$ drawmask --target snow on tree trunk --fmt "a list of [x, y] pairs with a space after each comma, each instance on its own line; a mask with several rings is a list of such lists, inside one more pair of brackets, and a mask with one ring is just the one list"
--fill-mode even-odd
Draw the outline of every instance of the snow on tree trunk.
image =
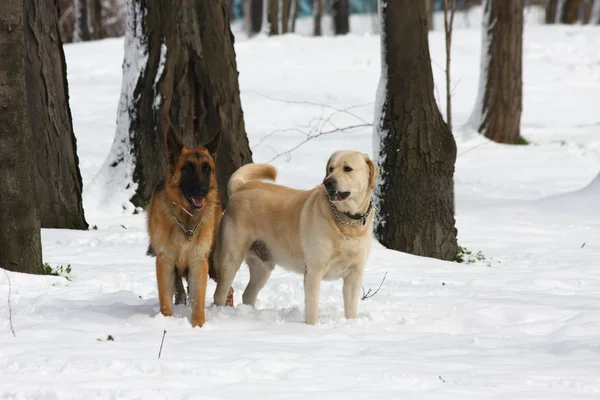
[[251, 161], [251, 154], [246, 136], [239, 94], [236, 62], [226, 0], [180, 0], [168, 2], [148, 2], [144, 0], [131, 0], [125, 44], [124, 72], [116, 135], [111, 154], [95, 181], [96, 197], [111, 188], [125, 195], [108, 194], [127, 209], [131, 208], [129, 201], [136, 206], [145, 206], [150, 198], [154, 187], [163, 177], [167, 165], [165, 135], [171, 128], [188, 147], [207, 143], [221, 130], [222, 138], [216, 162], [217, 176], [223, 203], [227, 201], [226, 184], [232, 173], [242, 165]]
[[380, 176], [375, 193], [376, 203], [379, 210], [375, 223], [375, 236], [386, 247], [418, 255], [450, 260], [456, 256], [457, 246], [454, 213], [454, 193], [453, 178], [456, 149], [454, 138], [443, 119], [435, 101], [433, 79], [429, 50], [426, 8], [423, 1], [401, 3], [394, 0], [380, 1], [382, 63], [380, 80], [377, 92], [374, 125], [374, 158], [379, 168]]
[[2, 106], [0, 116], [0, 268], [25, 273], [42, 273], [42, 255], [39, 213], [36, 192], [31, 132], [27, 117], [27, 100], [26, 96], [24, 27], [31, 21], [24, 21], [24, 6], [22, 0], [1, 0], [0, 5], [0, 68], [0, 102]]
[[520, 124], [522, 108], [522, 48], [523, 26], [523, 0], [506, 1], [500, 0], [486, 0], [483, 13], [481, 66], [478, 96], [469, 123], [481, 133], [491, 140], [503, 143], [516, 144], [522, 141], [520, 134]]

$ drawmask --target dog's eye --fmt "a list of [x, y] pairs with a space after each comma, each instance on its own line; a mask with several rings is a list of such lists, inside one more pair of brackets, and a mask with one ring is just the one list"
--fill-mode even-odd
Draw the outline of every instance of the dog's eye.
[[352, 168], [348, 166], [344, 166], [344, 171], [347, 172], [351, 172], [353, 169]]
[[209, 163], [205, 162], [202, 166], [202, 170], [205, 172], [209, 172], [211, 171], [211, 167]]
[[333, 172], [334, 168], [333, 167], [329, 167], [329, 171], [330, 173]]
[[185, 173], [189, 173], [192, 172], [193, 168], [193, 166], [189, 163], [182, 165], [181, 171]]

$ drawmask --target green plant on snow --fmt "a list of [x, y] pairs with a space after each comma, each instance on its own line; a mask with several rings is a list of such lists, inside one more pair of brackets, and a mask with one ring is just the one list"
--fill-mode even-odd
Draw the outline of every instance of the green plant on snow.
[[45, 275], [60, 276], [65, 278], [70, 281], [71, 281], [71, 273], [72, 269], [69, 263], [66, 268], [65, 267], [61, 265], [56, 267], [53, 267], [47, 263], [43, 263], [42, 265], [43, 275]]

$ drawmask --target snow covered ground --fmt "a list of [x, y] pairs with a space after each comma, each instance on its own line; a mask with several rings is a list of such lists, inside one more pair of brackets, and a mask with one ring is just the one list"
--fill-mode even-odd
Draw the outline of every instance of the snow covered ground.
[[[523, 135], [533, 144], [515, 147], [489, 143], [465, 127], [477, 93], [480, 44], [479, 22], [471, 18], [472, 28], [456, 29], [452, 58], [455, 134], [459, 150], [456, 171], [457, 225], [460, 245], [483, 253], [485, 260], [470, 264], [450, 263], [393, 252], [375, 243], [365, 276], [364, 288], [376, 288], [387, 271], [387, 277], [377, 296], [359, 302], [359, 318], [350, 321], [343, 318], [341, 281], [322, 284], [321, 323], [313, 327], [304, 325], [302, 277], [277, 270], [259, 296], [257, 311], [241, 305], [234, 309], [208, 308], [206, 326], [192, 330], [187, 307], [176, 308], [176, 317], [164, 318], [159, 313], [153, 259], [144, 255], [147, 243], [144, 215], [124, 215], [121, 209], [99, 205], [88, 191], [83, 194], [87, 221], [99, 229], [87, 231], [46, 230], [42, 232], [44, 260], [52, 265], [72, 265], [71, 281], [58, 277], [10, 274], [12, 315], [16, 338], [10, 332], [7, 276], [0, 272], [0, 397], [11, 399], [152, 398], [221, 399], [237, 398], [418, 399], [600, 399], [600, 185], [582, 190], [600, 171], [600, 29], [589, 27], [544, 27], [529, 22], [525, 30]], [[244, 114], [255, 161], [266, 162], [301, 142], [309, 133], [372, 121], [375, 91], [379, 75], [379, 38], [373, 35], [315, 38], [291, 36], [235, 41]], [[85, 190], [103, 163], [113, 140], [121, 80], [122, 39], [66, 46], [72, 109]], [[280, 183], [308, 189], [323, 179], [323, 166], [332, 150], [347, 148], [371, 152], [371, 128], [364, 127], [342, 134], [325, 135], [272, 162], [280, 169]], [[429, 36], [437, 94], [444, 111], [443, 35], [436, 31]], [[242, 268], [234, 283], [238, 304], [249, 274]], [[163, 331], [167, 331], [160, 361], [157, 357]], [[213, 283], [207, 291], [212, 301]]]

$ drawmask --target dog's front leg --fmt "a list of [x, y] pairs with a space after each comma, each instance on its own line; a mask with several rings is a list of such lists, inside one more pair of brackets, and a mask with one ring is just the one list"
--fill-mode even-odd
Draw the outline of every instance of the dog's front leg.
[[175, 282], [175, 266], [172, 260], [171, 260], [163, 254], [158, 254], [156, 261], [156, 272], [158, 288], [158, 293], [161, 313], [165, 316], [169, 316], [173, 315], [172, 304], [174, 284]]
[[192, 268], [190, 268], [188, 285], [189, 289], [190, 301], [192, 309], [192, 327], [202, 327], [205, 321], [205, 303], [208, 274], [208, 259], [204, 258]]
[[307, 269], [304, 276], [305, 307], [305, 320], [307, 324], [314, 325], [318, 323], [319, 319], [319, 301], [321, 280], [326, 266], [321, 264], [307, 265]]
[[343, 278], [343, 295], [344, 303], [345, 317], [349, 319], [357, 317], [357, 306], [363, 278], [364, 267], [361, 266], [354, 269]]

